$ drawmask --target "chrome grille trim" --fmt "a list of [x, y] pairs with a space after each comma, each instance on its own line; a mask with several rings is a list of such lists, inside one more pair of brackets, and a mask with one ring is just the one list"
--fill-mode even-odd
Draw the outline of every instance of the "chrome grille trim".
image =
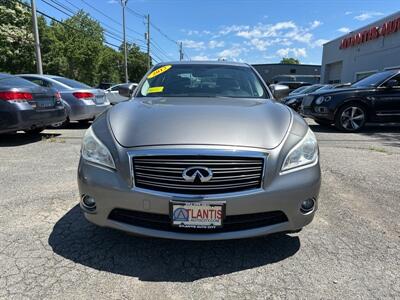
[[[184, 148], [182, 149], [147, 149], [132, 151], [128, 152], [131, 173], [132, 189], [142, 192], [164, 196], [175, 197], [183, 196], [188, 199], [193, 198], [199, 198], [216, 199], [225, 196], [232, 196], [248, 194], [263, 191], [263, 181], [267, 157], [267, 153], [251, 150], [219, 149], [190, 149]], [[211, 168], [214, 176], [209, 182], [193, 184], [185, 181], [181, 175], [184, 170], [191, 166], [203, 166]]]

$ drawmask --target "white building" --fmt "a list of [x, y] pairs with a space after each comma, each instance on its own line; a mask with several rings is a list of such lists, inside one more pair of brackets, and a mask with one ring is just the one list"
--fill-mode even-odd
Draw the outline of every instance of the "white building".
[[379, 71], [396, 68], [400, 68], [400, 11], [342, 36], [323, 45], [323, 52], [321, 74], [321, 83], [343, 83], [352, 82]]

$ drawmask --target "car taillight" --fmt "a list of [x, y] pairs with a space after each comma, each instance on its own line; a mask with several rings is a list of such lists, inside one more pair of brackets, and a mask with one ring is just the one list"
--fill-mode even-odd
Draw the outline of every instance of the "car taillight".
[[76, 98], [81, 99], [90, 99], [94, 98], [94, 94], [89, 92], [74, 92], [73, 94]]
[[28, 101], [33, 99], [33, 97], [31, 93], [26, 92], [8, 91], [3, 91], [5, 92], [0, 92], [0, 100], [16, 102], [23, 102]]

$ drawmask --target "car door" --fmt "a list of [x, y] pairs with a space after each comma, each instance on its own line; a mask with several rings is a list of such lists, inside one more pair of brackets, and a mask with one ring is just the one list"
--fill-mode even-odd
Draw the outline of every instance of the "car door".
[[399, 74], [389, 80], [396, 80], [397, 84], [392, 87], [387, 87], [386, 83], [382, 84], [378, 89], [375, 95], [372, 96], [376, 98], [375, 103], [375, 113], [378, 118], [386, 120], [395, 122], [400, 121], [400, 74]]

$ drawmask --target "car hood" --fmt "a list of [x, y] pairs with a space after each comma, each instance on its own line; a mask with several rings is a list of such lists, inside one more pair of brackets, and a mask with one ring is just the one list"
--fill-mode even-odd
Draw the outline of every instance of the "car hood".
[[238, 99], [224, 98], [158, 98], [137, 98], [127, 102], [118, 104], [109, 111], [109, 122], [114, 136], [120, 145], [124, 147], [132, 147], [162, 145], [175, 145], [179, 144], [194, 145], [221, 145], [253, 147], [271, 149], [277, 147], [283, 139], [289, 127], [291, 120], [291, 112], [287, 107], [271, 100]]

